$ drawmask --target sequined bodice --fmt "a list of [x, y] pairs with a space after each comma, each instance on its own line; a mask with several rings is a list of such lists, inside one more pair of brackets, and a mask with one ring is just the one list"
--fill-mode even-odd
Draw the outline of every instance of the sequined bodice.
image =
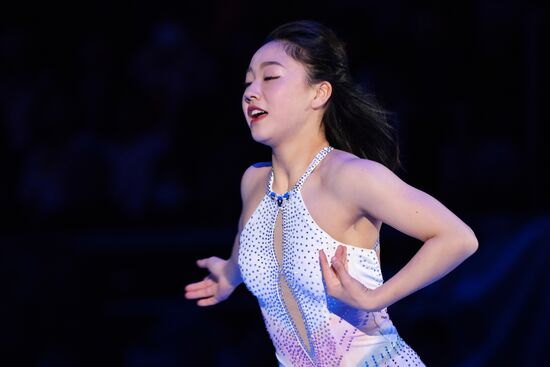
[[[327, 295], [319, 262], [319, 250], [323, 249], [329, 258], [333, 256], [339, 244], [347, 247], [348, 269], [350, 275], [371, 289], [379, 286], [384, 282], [375, 249], [379, 244], [378, 238], [373, 249], [360, 248], [339, 242], [326, 233], [314, 220], [307, 209], [300, 191], [306, 179], [324, 157], [331, 151], [333, 147], [326, 147], [318, 153], [296, 185], [285, 196], [272, 193], [273, 171], [267, 184], [267, 192], [241, 232], [238, 262], [243, 280], [248, 289], [257, 297], [267, 329], [275, 347], [277, 359], [282, 366], [378, 366], [402, 365], [396, 362], [400, 355], [407, 356], [411, 366], [423, 364], [415, 364], [415, 355], [399, 336], [388, 316], [386, 309], [376, 312], [367, 312], [353, 308]], [[279, 222], [281, 226], [281, 252], [278, 257], [275, 248], [277, 234], [276, 227]]]

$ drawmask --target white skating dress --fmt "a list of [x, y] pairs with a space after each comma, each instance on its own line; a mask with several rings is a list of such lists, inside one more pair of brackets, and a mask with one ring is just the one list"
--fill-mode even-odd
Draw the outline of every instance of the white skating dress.
[[300, 190], [306, 179], [324, 157], [333, 149], [329, 146], [319, 152], [295, 186], [287, 193], [279, 196], [272, 191], [273, 171], [267, 183], [267, 192], [241, 232], [238, 262], [243, 280], [248, 290], [256, 296], [280, 366], [288, 367], [385, 366], [425, 366], [417, 354], [400, 338], [385, 309], [377, 312], [366, 312], [347, 305], [328, 295], [324, 284], [319, 261], [319, 250], [323, 249], [330, 260], [339, 244], [346, 246], [349, 274], [368, 288], [374, 289], [384, 283], [376, 251], [379, 244], [378, 238], [372, 250], [338, 242], [317, 225], [305, 205]]

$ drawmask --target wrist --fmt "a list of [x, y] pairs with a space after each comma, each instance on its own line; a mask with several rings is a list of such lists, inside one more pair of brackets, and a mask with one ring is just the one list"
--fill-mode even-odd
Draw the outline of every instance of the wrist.
[[363, 309], [369, 312], [374, 312], [379, 311], [387, 307], [386, 303], [384, 300], [384, 289], [382, 285], [378, 287], [373, 289], [367, 289], [366, 297], [363, 297], [364, 300], [363, 305]]
[[239, 267], [237, 263], [231, 258], [226, 261], [226, 263], [224, 267], [224, 272], [226, 276], [227, 280], [232, 287], [235, 288], [242, 283], [242, 278], [241, 276]]

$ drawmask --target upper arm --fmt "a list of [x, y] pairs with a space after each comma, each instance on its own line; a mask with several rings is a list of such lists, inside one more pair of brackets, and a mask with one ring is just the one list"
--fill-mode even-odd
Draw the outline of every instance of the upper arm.
[[453, 213], [437, 200], [428, 194], [409, 185], [382, 164], [373, 161], [361, 159], [355, 159], [343, 165], [338, 186], [339, 193], [360, 211], [373, 217], [408, 235], [423, 241], [442, 233], [449, 233], [470, 236], [475, 238], [470, 228]]
[[242, 208], [238, 223], [238, 231], [235, 238], [230, 259], [231, 263], [235, 265], [236, 269], [238, 269], [237, 262], [238, 264], [238, 256], [240, 245], [240, 235], [243, 229], [245, 218], [247, 218], [250, 207], [251, 198], [255, 197], [255, 192], [257, 189], [259, 178], [258, 164], [254, 164], [245, 171], [241, 179], [240, 189], [242, 202]]
[[243, 228], [246, 220], [251, 213], [252, 208], [255, 197], [258, 196], [258, 192], [265, 175], [263, 167], [268, 165], [264, 163], [256, 163], [247, 168], [242, 176], [240, 188], [242, 204], [242, 208], [239, 220], [238, 228], [240, 232]]

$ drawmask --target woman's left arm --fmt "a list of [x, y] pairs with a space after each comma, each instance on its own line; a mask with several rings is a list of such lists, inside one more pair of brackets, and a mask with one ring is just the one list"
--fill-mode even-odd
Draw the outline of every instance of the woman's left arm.
[[[362, 294], [362, 308], [369, 310], [378, 310], [386, 307], [443, 277], [475, 252], [478, 247], [478, 241], [471, 228], [437, 200], [429, 195], [407, 184], [387, 168], [379, 163], [369, 160], [355, 159], [344, 164], [339, 169], [338, 180], [333, 181], [331, 190], [349, 205], [353, 205], [362, 213], [378, 219], [403, 233], [423, 241], [423, 245], [405, 266], [380, 287]], [[347, 272], [341, 261], [334, 259], [333, 266], [339, 278]]]

